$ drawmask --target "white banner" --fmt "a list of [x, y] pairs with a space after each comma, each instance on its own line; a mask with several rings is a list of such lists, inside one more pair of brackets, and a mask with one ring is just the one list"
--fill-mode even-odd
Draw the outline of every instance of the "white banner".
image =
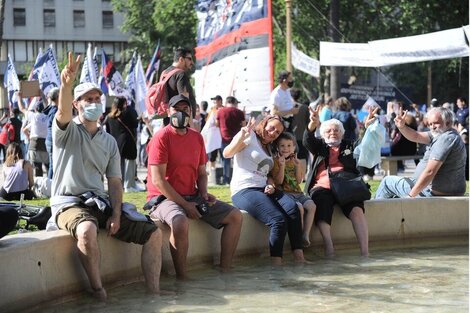
[[203, 67], [195, 72], [195, 87], [198, 103], [203, 100], [208, 101], [211, 106], [210, 98], [220, 94], [224, 100], [228, 96], [234, 96], [241, 102], [238, 106], [239, 110], [245, 108], [247, 112], [258, 111], [269, 104], [269, 96], [271, 91], [269, 77], [269, 47], [243, 50], [235, 54]]
[[462, 27], [421, 35], [374, 41], [369, 42], [370, 48], [377, 56], [381, 60], [386, 64], [398, 64], [418, 62], [441, 59], [445, 59], [463, 57], [469, 56], [469, 48], [466, 42], [465, 33]]
[[326, 42], [320, 41], [320, 64], [323, 66], [347, 66], [370, 67], [374, 67], [383, 66], [376, 59], [370, 48], [368, 43], [348, 43]]
[[317, 60], [310, 57], [297, 49], [295, 45], [292, 42], [291, 46], [292, 52], [292, 59], [291, 61], [293, 66], [299, 70], [304, 72], [314, 77], [320, 77], [320, 62]]
[[469, 47], [466, 40], [465, 33], [470, 31], [468, 25], [463, 27], [426, 34], [414, 36], [372, 41], [368, 43], [350, 43], [320, 42], [320, 64], [323, 66], [344, 66], [375, 67], [442, 59], [465, 57], [469, 57]]

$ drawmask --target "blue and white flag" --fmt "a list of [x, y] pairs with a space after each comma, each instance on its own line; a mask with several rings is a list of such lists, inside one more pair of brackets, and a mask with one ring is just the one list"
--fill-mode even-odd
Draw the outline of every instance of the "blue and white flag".
[[[32, 70], [29, 77], [29, 80], [38, 80], [40, 85], [41, 92], [46, 96], [52, 88], [60, 86], [60, 76], [58, 66], [52, 45], [43, 53], [40, 51], [38, 55]], [[29, 110], [35, 109], [38, 105], [42, 103], [42, 97], [34, 97], [30, 102], [29, 106]]]
[[40, 64], [41, 59], [43, 54], [42, 52], [42, 48], [39, 48], [39, 51], [36, 59], [32, 69], [28, 78], [29, 81], [36, 80], [38, 80], [40, 68], [41, 68], [42, 64]]
[[8, 94], [9, 107], [12, 108], [18, 108], [18, 99], [17, 92], [19, 89], [19, 81], [15, 67], [11, 59], [10, 55], [8, 55], [8, 58], [6, 70], [4, 76], [4, 86], [7, 90]]
[[148, 91], [146, 83], [146, 78], [144, 73], [141, 58], [139, 55], [135, 68], [136, 81], [135, 98], [135, 109], [137, 112], [139, 116], [144, 112], [146, 111], [145, 101], [145, 97]]
[[136, 77], [135, 68], [137, 60], [137, 53], [138, 52], [134, 51], [131, 61], [130, 61], [128, 73], [125, 82], [126, 87], [129, 92], [129, 95], [127, 100], [129, 105], [135, 106], [136, 84]]
[[39, 61], [42, 65], [40, 69], [38, 79], [39, 79], [40, 87], [43, 92], [46, 96], [50, 89], [60, 86], [60, 77], [58, 65], [52, 48], [50, 46], [43, 55]]
[[96, 54], [94, 56], [92, 53], [92, 47], [91, 43], [89, 43], [85, 59], [83, 65], [80, 78], [80, 83], [88, 82], [97, 83], [98, 83], [98, 71], [97, 62], [95, 58]]
[[161, 53], [160, 46], [160, 40], [158, 40], [157, 46], [150, 62], [145, 73], [147, 87], [149, 87], [153, 84], [154, 80], [158, 77], [158, 73], [160, 64]]

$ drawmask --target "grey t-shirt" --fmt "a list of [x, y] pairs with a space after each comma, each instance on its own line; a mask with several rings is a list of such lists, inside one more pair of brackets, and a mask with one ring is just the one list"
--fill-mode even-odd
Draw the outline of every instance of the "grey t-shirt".
[[75, 196], [91, 191], [100, 196], [106, 198], [108, 197], [104, 187], [104, 176], [108, 177], [121, 177], [120, 160], [119, 151], [115, 139], [101, 128], [98, 131], [94, 136], [91, 136], [76, 116], [67, 126], [63, 131], [58, 126], [55, 118], [52, 127], [54, 170], [50, 203], [52, 211], [52, 215], [47, 225], [47, 230], [57, 230], [56, 219], [57, 212], [68, 205], [79, 202]]
[[455, 130], [451, 129], [436, 137], [432, 137], [431, 143], [427, 147], [426, 151], [423, 158], [417, 166], [414, 178], [417, 180], [424, 170], [429, 160], [434, 160], [443, 161], [442, 165], [436, 174], [431, 184], [431, 188], [436, 191], [450, 195], [463, 195], [466, 189], [465, 174], [465, 169], [466, 153], [465, 146], [458, 133]]

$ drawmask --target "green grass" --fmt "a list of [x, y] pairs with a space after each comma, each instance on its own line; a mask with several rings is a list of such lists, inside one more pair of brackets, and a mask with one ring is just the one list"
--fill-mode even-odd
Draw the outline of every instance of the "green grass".
[[[230, 190], [228, 186], [215, 186], [207, 188], [209, 192], [215, 196], [220, 200], [231, 204], [232, 203], [231, 199]], [[129, 202], [135, 204], [138, 209], [142, 208], [146, 202], [146, 192], [139, 192], [135, 193], [124, 193], [123, 199], [125, 202]], [[33, 200], [25, 201], [26, 204], [45, 206], [49, 205], [49, 199], [37, 199]], [[374, 195], [377, 188], [380, 182], [381, 181], [370, 181], [368, 182], [371, 186], [372, 194]], [[301, 187], [303, 188], [303, 183]]]

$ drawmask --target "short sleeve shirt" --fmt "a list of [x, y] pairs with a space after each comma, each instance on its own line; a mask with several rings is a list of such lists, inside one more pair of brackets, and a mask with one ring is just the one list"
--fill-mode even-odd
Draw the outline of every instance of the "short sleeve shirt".
[[189, 196], [193, 195], [197, 192], [196, 185], [198, 177], [198, 167], [207, 163], [207, 157], [202, 136], [196, 131], [187, 127], [188, 132], [184, 135], [179, 135], [171, 125], [167, 125], [156, 133], [152, 138], [148, 145], [148, 164], [149, 166], [147, 184], [147, 199], [151, 199], [153, 196], [160, 195], [161, 191], [152, 183], [152, 174], [150, 168], [153, 165], [166, 164], [166, 179], [176, 192], [183, 196]]
[[219, 126], [223, 142], [230, 143], [235, 135], [240, 131], [242, 123], [245, 119], [245, 116], [243, 112], [237, 108], [233, 107], [223, 107], [217, 110], [216, 117], [219, 122]]
[[436, 137], [433, 137], [431, 142], [428, 146], [423, 158], [417, 166], [414, 178], [418, 179], [423, 172], [429, 160], [437, 160], [443, 162], [432, 182], [432, 189], [449, 195], [453, 194], [457, 195], [464, 194], [466, 189], [465, 174], [466, 151], [465, 146], [458, 133], [455, 130], [451, 129]]
[[53, 156], [54, 174], [52, 184], [52, 192], [51, 203], [57, 204], [54, 197], [61, 196], [76, 196], [86, 192], [91, 191], [103, 197], [107, 197], [104, 186], [104, 176], [109, 177], [117, 177], [121, 178], [120, 157], [115, 139], [100, 127], [95, 135], [91, 136], [76, 116], [67, 126], [64, 130], [59, 128], [55, 118], [52, 126], [53, 136]]
[[275, 105], [279, 111], [283, 112], [291, 110], [294, 106], [294, 102], [292, 98], [289, 90], [284, 90], [278, 86], [271, 92], [270, 99], [270, 103], [271, 105]]

